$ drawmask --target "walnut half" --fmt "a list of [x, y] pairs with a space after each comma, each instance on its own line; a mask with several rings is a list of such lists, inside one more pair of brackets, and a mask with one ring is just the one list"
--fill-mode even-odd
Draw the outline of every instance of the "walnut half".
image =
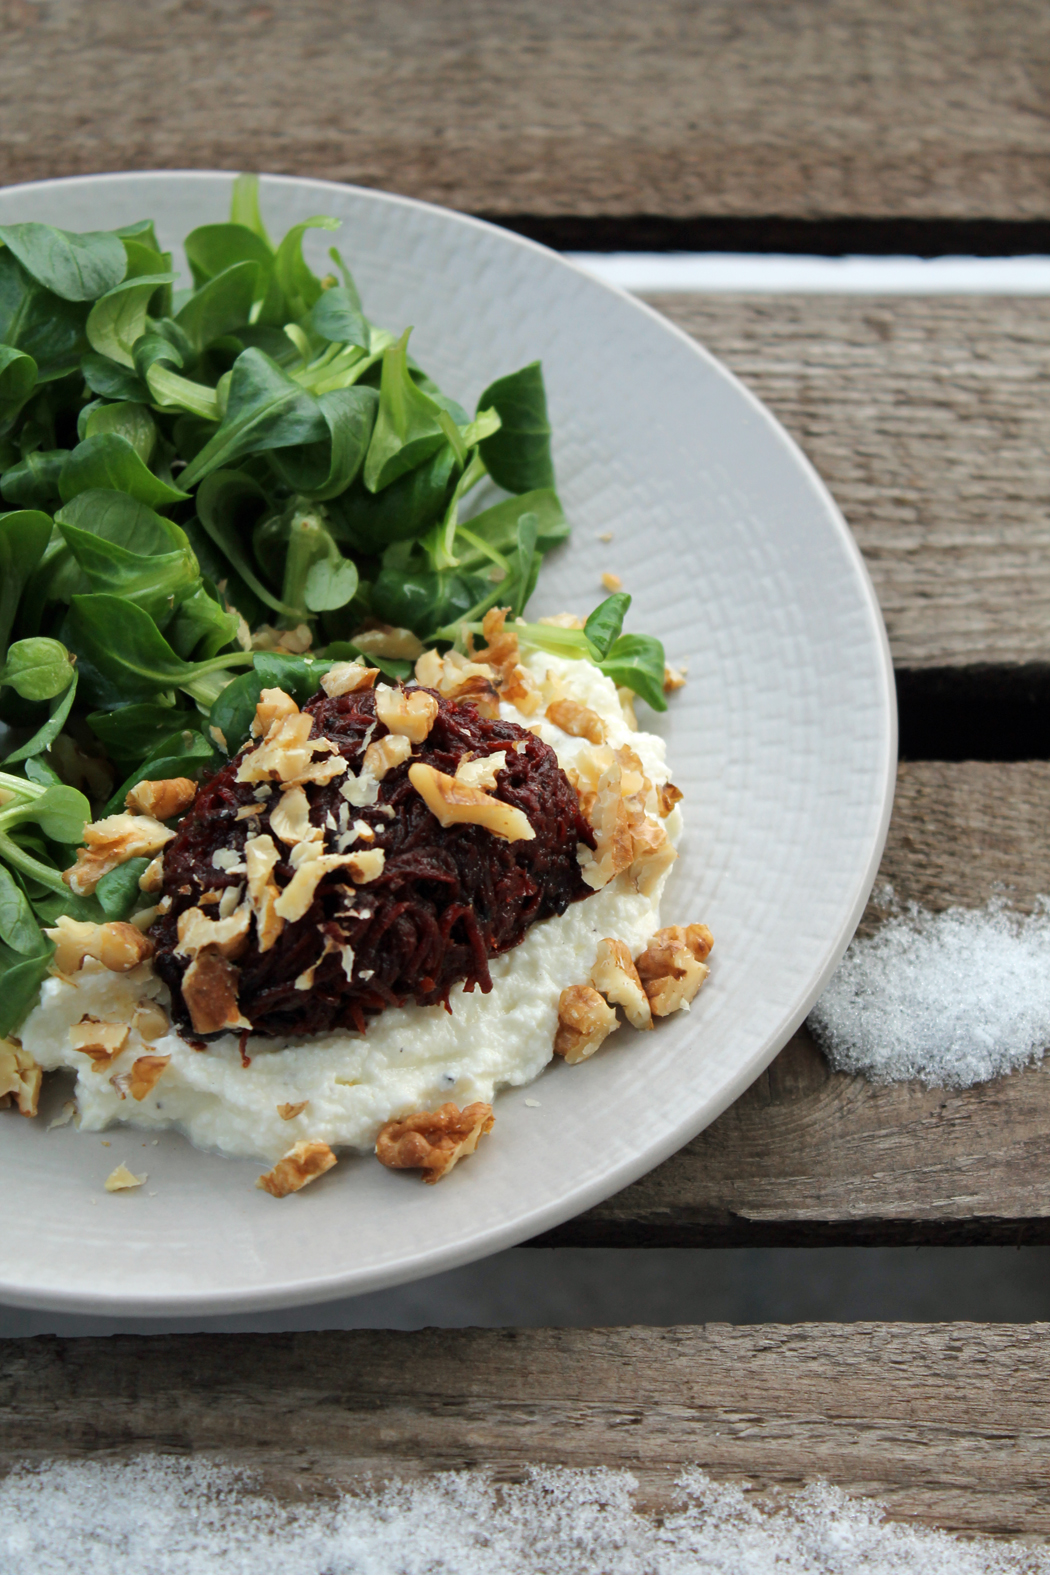
[[491, 1105], [477, 1101], [461, 1110], [454, 1103], [447, 1103], [432, 1112], [420, 1112], [399, 1120], [388, 1121], [381, 1129], [376, 1140], [376, 1154], [381, 1163], [390, 1168], [423, 1170], [425, 1183], [434, 1184], [449, 1172], [461, 1158], [474, 1152], [481, 1136], [491, 1131], [494, 1121]]
[[710, 973], [705, 961], [713, 946], [713, 938], [709, 929], [700, 923], [687, 926], [671, 926], [657, 931], [646, 950], [636, 959], [636, 967], [655, 1015], [664, 1016], [690, 1004]]

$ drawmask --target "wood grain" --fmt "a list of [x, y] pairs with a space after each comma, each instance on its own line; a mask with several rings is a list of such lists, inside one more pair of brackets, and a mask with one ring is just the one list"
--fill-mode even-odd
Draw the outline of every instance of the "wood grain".
[[582, 0], [570, 7], [551, 0], [392, 0], [379, 7], [357, 0], [146, 0], [0, 0], [0, 179], [6, 182], [88, 171], [156, 167], [250, 167], [359, 182], [491, 214], [832, 215], [1042, 218], [1050, 214], [1050, 12], [1035, 0], [923, 0], [903, 11], [893, 0], [709, 0], [700, 6], [688, 0]]
[[852, 1492], [884, 1498], [893, 1517], [967, 1531], [1050, 1540], [1050, 1435], [1043, 1388], [1050, 1380], [1050, 1325], [806, 1325], [580, 1330], [376, 1332], [11, 1341], [0, 1344], [0, 1470], [20, 1460], [63, 1458], [119, 1459], [147, 1452], [213, 1456], [258, 1472], [266, 1489], [292, 1500], [373, 1481], [454, 1469], [491, 1471], [498, 1480], [518, 1480], [530, 1464], [625, 1468], [636, 1474], [642, 1507], [665, 1509], [683, 1466], [698, 1465], [718, 1480], [747, 1481], [759, 1492], [825, 1478]]
[[[953, 1091], [906, 1083], [881, 1087], [833, 1071], [803, 1029], [752, 1087], [707, 1130], [639, 1182], [536, 1242], [540, 1245], [757, 1245], [1050, 1243], [1050, 1065], [1030, 1068], [972, 1089]], [[1050, 763], [914, 762], [901, 765], [891, 830], [876, 889], [891, 884], [900, 903], [916, 900], [934, 911], [957, 904], [976, 908], [998, 893], [1023, 912], [1050, 886]], [[862, 929], [868, 934], [889, 910], [886, 901], [870, 904]]]
[[777, 414], [822, 474], [855, 533], [879, 594], [897, 666], [911, 668], [1050, 661], [1050, 298], [659, 296], [651, 302], [723, 359]]

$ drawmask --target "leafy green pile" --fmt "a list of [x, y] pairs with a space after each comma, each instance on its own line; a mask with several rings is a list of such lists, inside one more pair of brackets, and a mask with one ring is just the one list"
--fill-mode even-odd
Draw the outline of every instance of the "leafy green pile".
[[[546, 554], [569, 534], [554, 484], [545, 391], [538, 362], [499, 379], [483, 391], [473, 418], [411, 359], [408, 339], [371, 324], [337, 249], [329, 251], [336, 272], [318, 279], [302, 257], [304, 233], [339, 227], [326, 216], [299, 222], [274, 248], [261, 221], [255, 177], [236, 181], [230, 222], [199, 227], [184, 242], [194, 287], [182, 292], [150, 220], [110, 232], [70, 233], [39, 223], [0, 226], [0, 498], [0, 756], [0, 939], [0, 1034], [10, 1031], [35, 999], [53, 948], [41, 931], [62, 913], [97, 920], [127, 917], [139, 903], [137, 859], [106, 876], [91, 899], [74, 897], [61, 880], [91, 815], [116, 811], [137, 779], [209, 774], [244, 742], [261, 688], [280, 685], [305, 703], [330, 662], [358, 654], [353, 635], [379, 622], [410, 630], [426, 643], [460, 646], [497, 603], [521, 617]], [[620, 633], [630, 597], [615, 595], [598, 607], [583, 631], [519, 623], [521, 643], [589, 659], [662, 710], [663, 652], [658, 640]], [[486, 478], [495, 501], [464, 519], [466, 496]], [[411, 663], [372, 658], [390, 678], [409, 677]], [[294, 631], [304, 655], [277, 648], [282, 631]]]

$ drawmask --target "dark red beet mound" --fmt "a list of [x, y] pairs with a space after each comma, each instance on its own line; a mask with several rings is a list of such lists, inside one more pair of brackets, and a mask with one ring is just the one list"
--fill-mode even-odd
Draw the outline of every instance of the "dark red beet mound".
[[[376, 841], [353, 846], [383, 848], [386, 862], [378, 880], [354, 888], [345, 869], [322, 878], [306, 916], [285, 928], [270, 951], [259, 954], [253, 921], [249, 946], [238, 960], [240, 1010], [259, 1033], [314, 1034], [338, 1028], [365, 1030], [367, 1017], [394, 1005], [446, 1003], [453, 983], [490, 990], [488, 959], [519, 945], [531, 923], [563, 913], [571, 902], [592, 894], [581, 878], [576, 853], [580, 841], [593, 847], [593, 833], [581, 813], [577, 796], [550, 747], [516, 724], [481, 718], [470, 703], [455, 704], [437, 697], [441, 707], [427, 740], [380, 782], [377, 805], [349, 812], [373, 828]], [[277, 783], [257, 819], [236, 820], [237, 808], [253, 802], [253, 785], [235, 783], [238, 756], [202, 788], [164, 854], [164, 893], [172, 898], [171, 911], [152, 926], [157, 971], [171, 989], [176, 1020], [184, 1031], [192, 1031], [179, 986], [188, 961], [175, 955], [178, 914], [200, 902], [201, 894], [243, 881], [211, 866], [216, 849], [242, 850], [247, 837], [269, 831], [269, 807], [280, 797]], [[507, 765], [498, 775], [494, 796], [525, 811], [536, 839], [509, 843], [473, 824], [442, 828], [408, 780], [409, 765], [421, 761], [451, 775], [464, 755], [483, 756], [506, 748]], [[305, 708], [314, 718], [311, 737], [324, 736], [338, 745], [352, 772], [361, 770], [364, 735], [374, 723], [373, 742], [388, 731], [376, 718], [373, 691], [331, 698], [319, 693]], [[338, 821], [343, 776], [327, 786], [307, 785], [312, 823], [323, 826], [329, 813]], [[326, 936], [355, 950], [354, 978], [347, 981], [338, 952], [325, 956], [308, 991], [295, 989], [295, 978], [320, 958]], [[281, 861], [274, 876], [282, 888], [293, 876], [291, 865]], [[335, 835], [328, 831], [325, 851], [334, 851]]]

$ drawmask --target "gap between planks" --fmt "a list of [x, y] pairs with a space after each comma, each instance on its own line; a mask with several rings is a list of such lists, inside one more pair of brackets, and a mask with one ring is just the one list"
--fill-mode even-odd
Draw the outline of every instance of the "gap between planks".
[[817, 1477], [886, 1502], [893, 1517], [963, 1531], [1050, 1541], [1050, 1435], [1043, 1396], [1050, 1377], [1050, 1326], [856, 1324], [579, 1330], [356, 1332], [58, 1340], [50, 1337], [0, 1343], [0, 1471], [20, 1461], [126, 1458], [147, 1453], [209, 1456], [255, 1472], [265, 1490], [295, 1500], [392, 1478], [411, 1478], [439, 1470], [490, 1470], [498, 1480], [519, 1480], [535, 1464], [628, 1469], [638, 1478], [640, 1507], [667, 1509], [680, 1471], [697, 1465], [719, 1480], [746, 1481], [758, 1492], [796, 1488]]
[[[1050, 1243], [1050, 1066], [1031, 1067], [969, 1090], [927, 1089], [915, 1082], [880, 1086], [831, 1070], [804, 1028], [746, 1093], [710, 1127], [637, 1183], [536, 1241], [535, 1245], [734, 1246]], [[999, 894], [1021, 911], [1030, 911], [1039, 893], [1050, 893], [1050, 763], [924, 762], [901, 763], [888, 842], [875, 890], [889, 883], [902, 903], [913, 900], [934, 911], [954, 905], [977, 907]], [[863, 919], [860, 933], [871, 933], [888, 910], [873, 900]]]

